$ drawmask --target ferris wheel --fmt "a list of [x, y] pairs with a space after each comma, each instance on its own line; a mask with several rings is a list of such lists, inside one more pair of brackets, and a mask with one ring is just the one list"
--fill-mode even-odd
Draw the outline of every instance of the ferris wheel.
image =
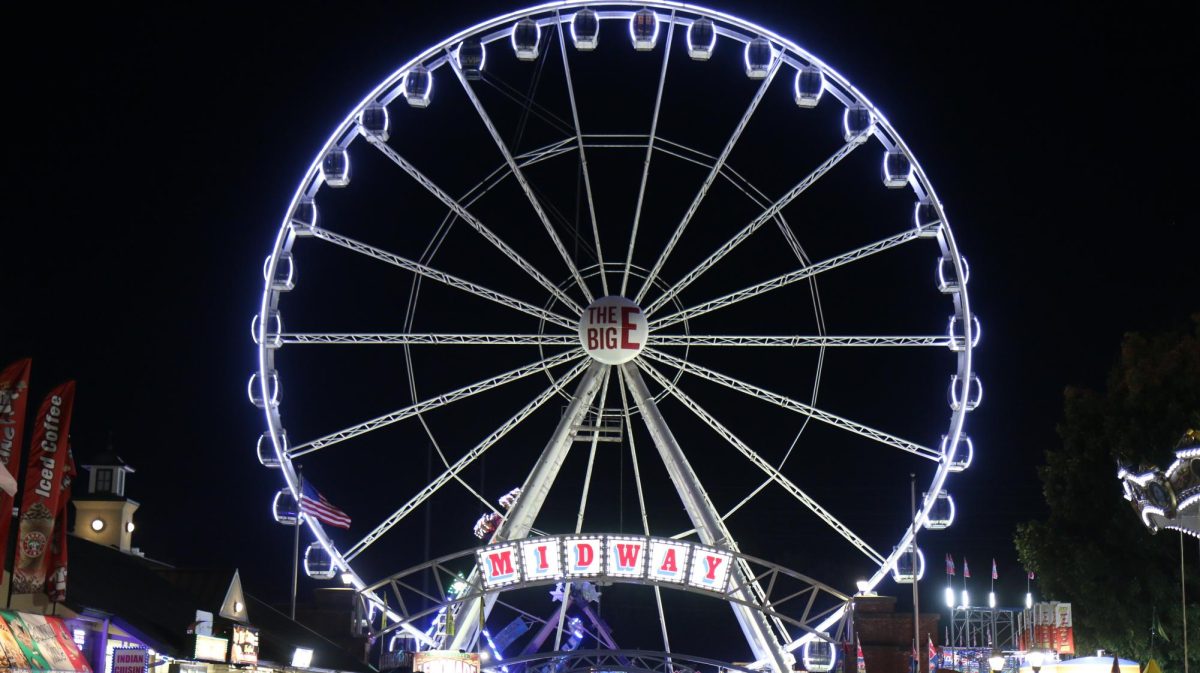
[[[423, 649], [494, 649], [497, 629], [526, 620], [519, 661], [532, 661], [549, 641], [559, 662], [572, 634], [617, 652], [613, 632], [590, 609], [603, 587], [629, 582], [631, 605], [647, 605], [667, 668], [684, 660], [672, 647], [671, 623], [688, 622], [690, 608], [669, 609], [673, 588], [723, 599], [745, 641], [746, 669], [788, 670], [798, 650], [812, 671], [830, 657], [851, 593], [920, 577], [925, 562], [913, 542], [919, 530], [947, 528], [955, 516], [947, 479], [970, 466], [973, 449], [963, 425], [983, 394], [971, 357], [981, 332], [967, 300], [968, 271], [933, 187], [913, 154], [877, 107], [836, 71], [786, 38], [730, 14], [678, 2], [576, 2], [549, 3], [496, 17], [442, 40], [397, 69], [359, 102], [329, 136], [298, 186], [265, 263], [262, 299], [251, 329], [258, 357], [248, 396], [265, 413], [258, 460], [282, 476], [275, 519], [304, 526], [312, 538], [304, 559], [310, 577], [344, 582], [361, 593], [372, 632], [402, 634]], [[286, 507], [316, 489], [355, 515], [347, 532]], [[556, 586], [554, 614], [540, 620], [534, 602], [505, 598], [528, 587]], [[917, 474], [924, 491], [912, 517], [907, 506], [907, 474]], [[693, 651], [695, 669], [720, 658]], [[680, 554], [678, 578], [660, 575]], [[618, 557], [637, 547], [636, 569]]]

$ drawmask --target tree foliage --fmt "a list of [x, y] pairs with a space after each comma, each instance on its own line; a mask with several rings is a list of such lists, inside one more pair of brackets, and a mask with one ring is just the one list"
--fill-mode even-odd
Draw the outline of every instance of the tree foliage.
[[[1183, 670], [1183, 614], [1180, 602], [1180, 534], [1168, 530], [1152, 536], [1123, 497], [1117, 474], [1118, 465], [1167, 467], [1173, 458], [1176, 443], [1188, 428], [1200, 429], [1200, 316], [1193, 315], [1191, 329], [1152, 334], [1126, 334], [1118, 361], [1111, 371], [1103, 393], [1073, 386], [1066, 389], [1063, 419], [1058, 429], [1061, 445], [1046, 452], [1046, 464], [1038, 469], [1049, 513], [1048, 518], [1019, 525], [1015, 540], [1022, 563], [1037, 573], [1041, 592], [1046, 599], [1070, 602], [1073, 607], [1077, 651], [1086, 652], [1100, 648], [1145, 662], [1152, 654], [1168, 669]], [[1186, 537], [1184, 543], [1188, 560], [1187, 583], [1190, 664], [1200, 664], [1200, 581], [1195, 538]]]

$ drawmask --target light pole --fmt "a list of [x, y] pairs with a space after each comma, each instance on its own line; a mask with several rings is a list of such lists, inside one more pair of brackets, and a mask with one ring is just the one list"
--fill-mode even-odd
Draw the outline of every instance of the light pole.
[[1032, 651], [1027, 654], [1025, 658], [1027, 663], [1030, 665], [1033, 673], [1039, 673], [1044, 660], [1044, 656], [1042, 652], [1038, 651]]

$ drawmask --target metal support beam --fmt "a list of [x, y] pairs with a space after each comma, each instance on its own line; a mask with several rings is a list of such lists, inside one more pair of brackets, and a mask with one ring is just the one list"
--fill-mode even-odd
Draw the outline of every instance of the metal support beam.
[[[630, 392], [643, 415], [647, 427], [689, 516], [697, 530], [703, 543], [730, 550], [733, 541], [726, 535], [719, 514], [704, 490], [698, 478], [659, 411], [636, 365], [632, 362], [621, 365]], [[785, 651], [774, 634], [764, 614], [745, 605], [733, 604], [734, 613], [756, 659], [769, 661], [777, 673], [789, 673], [794, 657]], [[748, 586], [750, 580], [735, 563], [730, 569], [734, 597], [749, 602], [755, 600]]]
[[[592, 363], [585, 372], [567, 408], [538, 461], [522, 486], [522, 493], [497, 530], [491, 542], [498, 542], [526, 537], [573, 443], [572, 430], [582, 420], [599, 389], [607, 366], [597, 361]], [[478, 634], [480, 619], [480, 602], [472, 601], [461, 609], [458, 620], [459, 627], [448, 649], [455, 650], [469, 650]], [[472, 592], [480, 591], [481, 579], [475, 570], [467, 580]], [[487, 594], [484, 607], [484, 620], [496, 601], [497, 593]]]

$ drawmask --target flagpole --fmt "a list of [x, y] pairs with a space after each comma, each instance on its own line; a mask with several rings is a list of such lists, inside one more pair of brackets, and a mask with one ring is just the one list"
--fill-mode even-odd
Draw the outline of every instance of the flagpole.
[[911, 511], [913, 526], [912, 545], [910, 550], [913, 576], [913, 600], [914, 632], [913, 651], [915, 655], [915, 665], [916, 673], [920, 672], [919, 654], [917, 650], [919, 646], [919, 574], [917, 548], [916, 493], [916, 473], [910, 473]]
[[1180, 530], [1180, 552], [1181, 584], [1181, 603], [1183, 618], [1183, 635], [1184, 655], [1183, 659], [1184, 663], [1184, 673], [1188, 673], [1188, 642], [1187, 613], [1185, 571], [1184, 554], [1184, 539], [1182, 530]]
[[298, 586], [299, 556], [299, 551], [300, 529], [302, 525], [302, 514], [300, 504], [299, 494], [303, 487], [303, 477], [301, 468], [297, 466], [298, 490], [297, 489], [298, 497], [293, 500], [296, 508], [294, 527], [293, 564], [293, 571], [291, 591], [290, 618], [294, 621], [296, 617], [296, 609]]

